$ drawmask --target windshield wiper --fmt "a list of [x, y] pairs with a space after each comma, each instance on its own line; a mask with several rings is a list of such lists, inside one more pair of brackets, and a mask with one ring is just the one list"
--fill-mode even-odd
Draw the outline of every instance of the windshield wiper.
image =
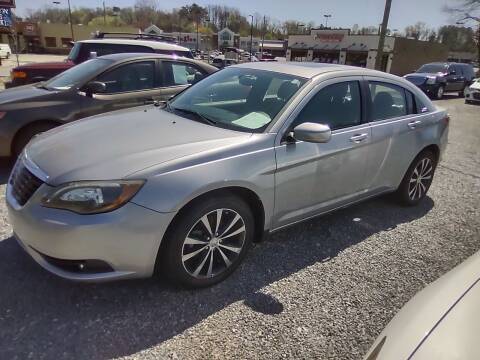
[[167, 103], [168, 108], [174, 111], [178, 111], [182, 112], [186, 114], [194, 115], [197, 120], [199, 120], [204, 123], [210, 125], [215, 125], [218, 123], [217, 122], [194, 110], [181, 108], [173, 107], [172, 108], [168, 102]]

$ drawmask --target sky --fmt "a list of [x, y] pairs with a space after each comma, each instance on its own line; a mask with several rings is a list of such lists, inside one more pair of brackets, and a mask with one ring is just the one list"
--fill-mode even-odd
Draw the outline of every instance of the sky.
[[[360, 26], [378, 26], [382, 20], [385, 0], [260, 0], [195, 0], [197, 4], [204, 6], [210, 4], [226, 5], [238, 8], [245, 15], [256, 12], [280, 21], [289, 20], [297, 20], [303, 23], [314, 22], [317, 26], [324, 22], [324, 13], [333, 15], [329, 20], [330, 26], [348, 28], [356, 24]], [[403, 31], [405, 27], [420, 21], [425, 22], [430, 28], [437, 28], [443, 25], [454, 23], [453, 19], [441, 9], [447, 4], [452, 5], [456, 0], [393, 0], [388, 28]], [[67, 0], [60, 0], [62, 5], [53, 5], [51, 0], [16, 0], [17, 6], [17, 14], [21, 16], [26, 14], [26, 9], [33, 9], [48, 6], [67, 6]], [[194, 1], [171, 0], [156, 0], [160, 9], [169, 10], [191, 3]], [[85, 6], [90, 7], [102, 7], [102, 0], [70, 0], [72, 8]], [[136, 0], [105, 0], [107, 7], [118, 6], [132, 6]]]

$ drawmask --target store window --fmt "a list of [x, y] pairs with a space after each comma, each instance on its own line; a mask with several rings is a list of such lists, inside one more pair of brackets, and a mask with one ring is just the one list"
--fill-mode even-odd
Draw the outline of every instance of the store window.
[[57, 46], [56, 42], [56, 38], [54, 37], [45, 37], [45, 43], [46, 47], [55, 47]]

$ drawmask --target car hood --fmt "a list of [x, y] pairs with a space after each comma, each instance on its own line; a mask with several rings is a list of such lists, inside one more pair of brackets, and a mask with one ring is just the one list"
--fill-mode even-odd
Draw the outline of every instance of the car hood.
[[[480, 279], [480, 251], [464, 262], [425, 288], [409, 301], [395, 316], [379, 336], [371, 348], [369, 353], [386, 337], [385, 342], [376, 360], [391, 359], [408, 359], [420, 344], [428, 344], [436, 338], [435, 332], [445, 326], [450, 321], [455, 321], [457, 311], [466, 311], [465, 306], [473, 303], [478, 308], [479, 293], [477, 285]], [[451, 342], [437, 343], [437, 349], [446, 354], [450, 350], [462, 345], [462, 336], [453, 336], [454, 333], [463, 334], [469, 327], [461, 330], [453, 326], [449, 329]], [[468, 356], [463, 357], [447, 356], [442, 358], [473, 358]], [[470, 307], [470, 314], [475, 315], [474, 311]], [[423, 357], [418, 358], [439, 358], [441, 357]], [[453, 346], [454, 339], [459, 342]], [[442, 328], [443, 334], [445, 334], [445, 328]], [[476, 291], [470, 291], [473, 287]], [[468, 297], [474, 297], [473, 301]]]
[[53, 129], [36, 137], [27, 147], [26, 155], [47, 177], [47, 184], [56, 185], [72, 181], [118, 179], [124, 178], [131, 174], [152, 166], [224, 147], [228, 147], [248, 139], [252, 134], [218, 128], [178, 116], [151, 105], [125, 110], [121, 110], [85, 119]]
[[52, 93], [51, 91], [34, 86], [30, 85], [23, 85], [25, 86], [20, 86], [4, 90], [0, 92], [0, 105], [2, 105], [10, 103], [24, 100], [29, 99], [27, 100], [33, 99], [47, 95]]
[[407, 77], [419, 77], [423, 78], [434, 77], [441, 77], [445, 75], [442, 73], [411, 73], [404, 76]]
[[473, 84], [471, 84], [469, 88], [472, 90], [479, 90], [480, 92], [480, 81], [478, 81], [474, 82]]
[[71, 60], [67, 60], [65, 61], [48, 62], [32, 63], [24, 64], [14, 68], [13, 70], [18, 71], [16, 70], [26, 71], [30, 70], [47, 69], [63, 69], [65, 70], [70, 68], [74, 66], [75, 65]]

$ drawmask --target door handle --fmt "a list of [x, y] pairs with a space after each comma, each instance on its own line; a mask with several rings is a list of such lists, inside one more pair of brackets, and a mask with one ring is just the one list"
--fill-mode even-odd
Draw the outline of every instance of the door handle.
[[408, 125], [410, 129], [414, 129], [419, 125], [421, 124], [421, 121], [419, 120], [415, 121], [413, 121], [408, 123]]
[[367, 139], [368, 135], [367, 133], [363, 133], [361, 134], [357, 134], [351, 137], [350, 140], [350, 141], [355, 143], [359, 143], [366, 139]]

